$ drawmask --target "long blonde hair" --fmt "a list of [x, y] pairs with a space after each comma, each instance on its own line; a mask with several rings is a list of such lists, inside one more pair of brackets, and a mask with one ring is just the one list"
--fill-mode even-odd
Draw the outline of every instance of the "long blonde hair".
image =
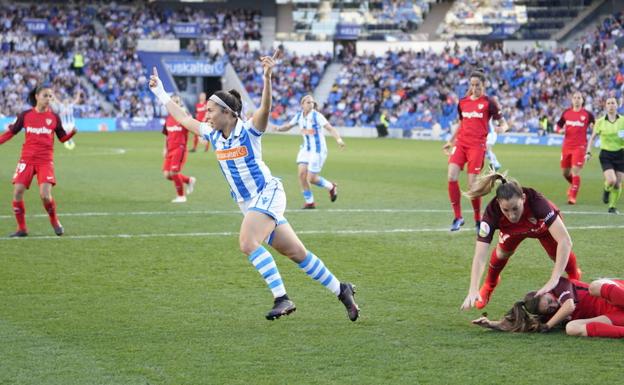
[[507, 177], [507, 173], [506, 172], [502, 174], [494, 171], [492, 171], [487, 174], [482, 175], [477, 178], [477, 180], [469, 191], [463, 193], [463, 195], [470, 199], [474, 199], [489, 194], [498, 181], [502, 182], [496, 189], [496, 198], [499, 199], [508, 200], [514, 197], [522, 197], [523, 195], [522, 187], [515, 179]]

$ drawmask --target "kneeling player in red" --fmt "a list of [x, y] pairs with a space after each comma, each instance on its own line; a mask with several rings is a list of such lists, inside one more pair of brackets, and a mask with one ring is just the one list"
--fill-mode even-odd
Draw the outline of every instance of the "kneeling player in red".
[[[534, 189], [524, 188], [516, 181], [501, 174], [493, 172], [479, 178], [471, 190], [465, 194], [470, 199], [488, 194], [493, 188], [498, 179], [502, 182], [496, 189], [496, 195], [487, 206], [479, 230], [473, 259], [469, 292], [461, 307], [465, 310], [475, 306], [480, 309], [486, 306], [494, 289], [500, 281], [500, 274], [520, 243], [526, 238], [537, 238], [549, 256], [555, 263], [550, 279], [537, 293], [542, 294], [554, 288], [557, 284], [564, 270], [570, 279], [580, 279], [581, 272], [576, 263], [576, 257], [572, 250], [572, 242], [556, 206]], [[492, 251], [487, 276], [481, 290], [478, 286], [485, 267], [488, 250], [496, 229], [499, 229], [499, 239], [497, 247]]]
[[56, 204], [51, 194], [52, 187], [56, 184], [53, 159], [54, 141], [54, 133], [61, 142], [69, 141], [76, 132], [75, 128], [68, 133], [63, 128], [60, 117], [48, 107], [53, 97], [51, 88], [47, 86], [38, 86], [28, 95], [28, 101], [34, 107], [19, 114], [16, 120], [5, 133], [0, 136], [0, 145], [8, 140], [25, 128], [25, 139], [13, 179], [14, 188], [13, 197], [13, 207], [18, 227], [16, 232], [9, 236], [14, 237], [24, 237], [28, 235], [25, 219], [25, 208], [23, 198], [24, 193], [30, 186], [32, 179], [36, 175], [39, 186], [40, 196], [56, 235], [61, 236], [64, 232], [63, 227], [59, 221], [56, 212]]
[[[170, 114], [166, 119], [162, 132], [166, 137], [164, 153], [165, 158], [163, 164], [163, 173], [166, 179], [173, 181], [177, 195], [172, 201], [172, 203], [184, 203], [188, 199], [185, 197], [193, 192], [196, 181], [194, 177], [185, 176], [181, 172], [187, 157], [188, 130], [179, 124]], [[175, 95], [170, 99], [178, 105], [184, 107], [180, 96]], [[183, 190], [186, 185], [186, 191]]]
[[599, 279], [588, 284], [577, 280], [571, 280], [561, 277], [555, 288], [541, 296], [533, 292], [528, 293], [522, 301], [516, 302], [510, 311], [499, 321], [491, 321], [485, 316], [473, 321], [475, 325], [502, 331], [525, 332], [547, 332], [561, 324], [565, 324], [566, 334], [574, 336], [620, 338], [624, 338], [624, 280]]

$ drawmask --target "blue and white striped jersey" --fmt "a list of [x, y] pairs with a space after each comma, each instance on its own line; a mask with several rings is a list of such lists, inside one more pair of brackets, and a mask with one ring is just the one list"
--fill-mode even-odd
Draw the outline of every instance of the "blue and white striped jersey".
[[271, 172], [262, 159], [261, 137], [263, 133], [255, 129], [251, 120], [243, 122], [239, 119], [229, 138], [224, 138], [221, 131], [213, 130], [207, 122], [200, 125], [200, 133], [205, 139], [210, 141], [214, 150], [222, 172], [230, 187], [232, 197], [238, 202], [250, 200], [257, 196], [263, 189], [268, 181], [272, 179]]
[[302, 133], [304, 142], [301, 147], [308, 151], [318, 153], [327, 152], [327, 148], [324, 131], [324, 127], [328, 122], [324, 116], [319, 111], [313, 110], [305, 117], [302, 112], [297, 113], [288, 124], [292, 125], [294, 124], [298, 125]]

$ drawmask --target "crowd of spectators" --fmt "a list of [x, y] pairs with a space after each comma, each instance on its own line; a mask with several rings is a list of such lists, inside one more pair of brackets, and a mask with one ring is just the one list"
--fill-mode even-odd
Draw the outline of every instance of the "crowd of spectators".
[[557, 120], [565, 108], [571, 105], [569, 99], [573, 91], [580, 90], [585, 96], [586, 108], [597, 114], [602, 113], [604, 100], [608, 96], [615, 96], [621, 100], [624, 93], [624, 53], [615, 46], [608, 49], [602, 44], [586, 46], [580, 45], [575, 49], [560, 49], [552, 51], [535, 49], [521, 53], [504, 52], [495, 48], [467, 49], [451, 48], [440, 54], [429, 52], [388, 52], [382, 57], [360, 56], [345, 64], [335, 83], [324, 111], [332, 123], [339, 126], [375, 125], [382, 110], [388, 110], [392, 126], [407, 129], [419, 127], [430, 127], [435, 121], [447, 129], [457, 116], [456, 106], [458, 99], [467, 94], [469, 73], [475, 69], [484, 69], [488, 79], [488, 94], [496, 97], [513, 131], [520, 132], [538, 132], [540, 119], [545, 116], [552, 122]]
[[[513, 0], [456, 0], [445, 16], [445, 21], [440, 26], [437, 33], [444, 38], [450, 39], [459, 36], [467, 36], [488, 35], [495, 33], [510, 35], [514, 33], [520, 26], [528, 21], [526, 6], [522, 5], [516, 5]], [[505, 26], [504, 30], [498, 31], [496, 26]]]
[[[331, 59], [331, 54], [299, 55], [282, 49], [282, 55], [273, 71], [273, 108], [270, 116], [275, 122], [280, 122], [293, 116], [299, 108], [301, 98], [307, 94], [311, 94], [319, 83], [324, 72]], [[263, 83], [262, 76], [263, 70], [258, 58], [263, 55], [271, 55], [273, 52], [263, 52], [256, 50], [250, 50], [248, 45], [237, 50], [233, 50], [228, 53], [229, 59], [237, 72], [246, 90], [249, 94], [254, 104], [259, 105], [261, 96]]]

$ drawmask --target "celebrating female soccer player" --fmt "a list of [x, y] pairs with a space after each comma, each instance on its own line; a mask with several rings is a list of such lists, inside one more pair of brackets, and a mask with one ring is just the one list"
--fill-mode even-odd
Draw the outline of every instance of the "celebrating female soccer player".
[[[470, 76], [470, 88], [467, 96], [460, 100], [458, 104], [459, 126], [443, 147], [444, 152], [449, 155], [448, 166], [448, 192], [454, 214], [454, 218], [450, 230], [457, 231], [464, 223], [461, 211], [461, 194], [458, 181], [459, 173], [467, 162], [468, 185], [471, 189], [482, 169], [487, 148], [486, 141], [489, 130], [489, 119], [494, 119], [500, 133], [507, 130], [507, 123], [500, 113], [497, 104], [484, 94], [485, 80], [484, 73], [475, 70]], [[481, 197], [471, 199], [477, 230], [481, 219]]]
[[588, 151], [587, 132], [594, 122], [594, 116], [583, 107], [584, 100], [581, 92], [574, 92], [572, 96], [572, 108], [565, 110], [557, 123], [557, 132], [564, 130], [564, 139], [560, 164], [564, 177], [570, 184], [567, 194], [567, 198], [568, 204], [576, 204], [577, 195], [581, 184], [580, 172], [585, 162], [585, 155]]
[[608, 213], [617, 214], [616, 204], [621, 194], [622, 185], [622, 181], [624, 174], [624, 118], [617, 113], [618, 104], [615, 98], [611, 97], [606, 100], [606, 115], [597, 121], [590, 139], [586, 157], [588, 161], [591, 156], [591, 147], [596, 136], [600, 136], [600, 147], [601, 149], [599, 157], [605, 180], [603, 195], [603, 202], [608, 205]]
[[336, 295], [346, 308], [349, 319], [354, 322], [359, 316], [359, 309], [354, 299], [354, 288], [352, 284], [339, 281], [316, 255], [307, 250], [285, 218], [286, 197], [281, 181], [273, 176], [262, 159], [261, 138], [266, 129], [271, 105], [271, 77], [278, 51], [271, 57], [261, 57], [264, 81], [260, 107], [248, 121], [240, 120], [242, 105], [240, 95], [235, 91], [219, 91], [210, 96], [207, 105], [207, 119], [204, 124], [185, 114], [183, 110], [173, 102], [163, 88], [155, 69], [150, 81], [150, 88], [175, 119], [192, 132], [201, 135], [211, 141], [221, 169], [230, 187], [232, 196], [237, 202], [244, 216], [239, 237], [239, 247], [264, 279], [274, 298], [274, 306], [266, 315], [267, 319], [272, 320], [296, 311], [295, 305], [289, 298], [272, 255], [261, 245], [264, 240], [272, 247], [298, 264], [307, 275], [320, 283]]
[[473, 323], [483, 327], [501, 331], [524, 332], [547, 332], [564, 322], [567, 335], [590, 337], [624, 338], [624, 280], [599, 279], [588, 284], [577, 280], [571, 280], [561, 277], [556, 287], [540, 296], [533, 292], [528, 293], [522, 301], [516, 302], [510, 311], [499, 321], [491, 321], [485, 316], [475, 319]]
[[[164, 153], [165, 157], [163, 165], [163, 172], [166, 179], [173, 181], [177, 195], [172, 201], [172, 203], [183, 203], [187, 201], [187, 196], [193, 192], [196, 181], [195, 177], [189, 177], [182, 174], [182, 169], [185, 163], [187, 154], [188, 130], [182, 126], [170, 115], [166, 119], [162, 132], [166, 136]], [[170, 98], [178, 106], [183, 107], [182, 99], [179, 96], [175, 95]], [[184, 190], [184, 185], [186, 185], [186, 193]]]
[[[549, 256], [555, 263], [550, 279], [540, 290], [540, 294], [550, 291], [557, 283], [564, 269], [571, 279], [580, 279], [580, 272], [576, 264], [576, 257], [572, 251], [572, 242], [557, 208], [541, 194], [533, 189], [521, 187], [518, 182], [501, 174], [493, 172], [478, 179], [466, 196], [472, 199], [488, 194], [499, 179], [501, 183], [496, 189], [496, 195], [487, 206], [479, 229], [472, 266], [469, 292], [461, 308], [466, 309], [473, 307], [482, 308], [486, 306], [494, 289], [500, 281], [500, 273], [522, 240], [526, 238], [537, 238]], [[498, 245], [492, 252], [487, 276], [480, 290], [478, 286], [485, 267], [489, 245], [497, 228], [500, 232]]]
[[64, 143], [72, 138], [76, 132], [75, 127], [68, 133], [64, 130], [60, 117], [49, 109], [49, 105], [53, 97], [51, 88], [47, 86], [38, 86], [29, 93], [28, 101], [34, 107], [19, 114], [16, 120], [0, 138], [0, 144], [4, 143], [17, 134], [20, 130], [25, 129], [25, 139], [13, 179], [14, 188], [13, 197], [13, 207], [18, 227], [16, 232], [9, 236], [14, 237], [24, 237], [28, 235], [25, 219], [25, 207], [23, 199], [24, 192], [28, 189], [35, 174], [37, 175], [41, 200], [49, 216], [50, 222], [56, 235], [63, 236], [64, 230], [57, 216], [56, 205], [51, 193], [52, 188], [56, 183], [53, 160], [54, 134]]
[[312, 95], [306, 95], [301, 100], [302, 111], [296, 114], [289, 123], [276, 127], [276, 131], [287, 131], [295, 126], [299, 126], [304, 140], [297, 157], [298, 171], [299, 181], [305, 202], [303, 209], [312, 209], [316, 208], [313, 194], [310, 188], [310, 183], [329, 190], [330, 199], [333, 203], [337, 198], [337, 185], [319, 175], [326, 159], [328, 151], [324, 133], [325, 129], [335, 138], [338, 145], [341, 149], [346, 145], [341, 138], [339, 132], [331, 125], [321, 113], [315, 110], [316, 103]]

